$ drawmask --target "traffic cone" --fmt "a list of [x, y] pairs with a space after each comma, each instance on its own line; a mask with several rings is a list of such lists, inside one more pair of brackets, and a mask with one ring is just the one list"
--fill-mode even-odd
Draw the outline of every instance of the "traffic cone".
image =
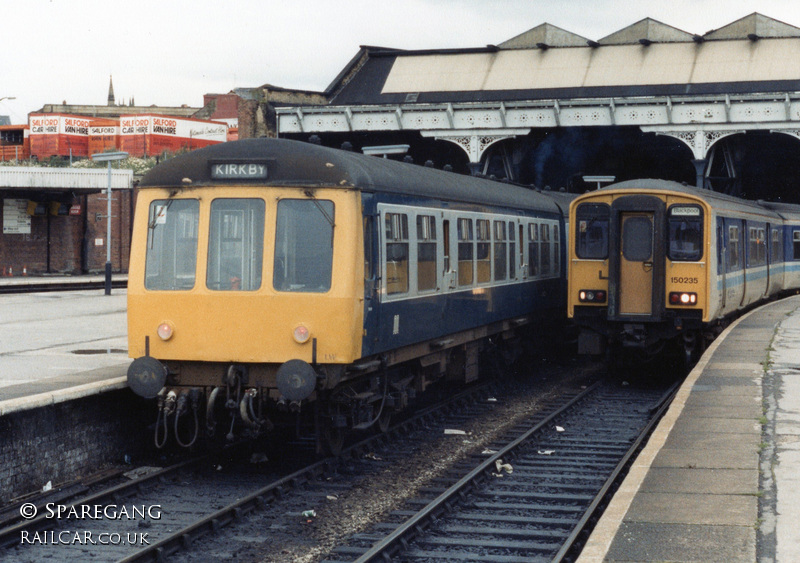
[[8, 275], [9, 277], [13, 277], [13, 267], [9, 266], [8, 271]]
[[23, 267], [23, 274], [21, 275], [26, 276], [27, 276], [27, 269], [25, 264]]

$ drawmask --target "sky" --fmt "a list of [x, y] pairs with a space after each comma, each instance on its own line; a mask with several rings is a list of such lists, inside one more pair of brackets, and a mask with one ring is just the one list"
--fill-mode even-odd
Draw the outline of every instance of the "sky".
[[275, 86], [317, 91], [325, 89], [363, 45], [408, 49], [462, 48], [497, 44], [546, 22], [596, 41], [647, 16], [690, 33], [703, 34], [754, 12], [800, 27], [800, 2], [793, 0], [502, 0], [127, 0], [1, 0], [3, 52], [0, 58], [0, 115], [10, 115], [13, 124], [27, 123], [27, 115], [47, 104], [106, 104], [109, 79], [112, 75], [117, 103], [168, 106], [202, 106], [205, 93], [225, 93], [237, 87]]

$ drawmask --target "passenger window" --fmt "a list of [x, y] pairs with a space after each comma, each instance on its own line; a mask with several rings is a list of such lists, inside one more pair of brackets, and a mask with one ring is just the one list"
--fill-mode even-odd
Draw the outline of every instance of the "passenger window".
[[738, 268], [740, 264], [740, 251], [739, 230], [738, 226], [729, 226], [729, 247], [730, 251], [729, 270], [733, 270]]
[[506, 280], [507, 249], [506, 236], [506, 223], [503, 221], [494, 221], [494, 281]]
[[793, 230], [793, 260], [800, 260], [800, 230]]
[[435, 290], [437, 287], [437, 241], [435, 218], [434, 216], [426, 215], [420, 215], [416, 217], [417, 223], [417, 287], [418, 291], [424, 291]]
[[556, 276], [560, 275], [560, 248], [559, 225], [553, 225], [553, 272]]
[[542, 224], [540, 227], [540, 246], [541, 274], [548, 277], [551, 273], [551, 265], [550, 224]]
[[472, 219], [464, 218], [458, 218], [458, 286], [468, 286], [473, 284], [473, 244], [474, 236]]
[[207, 272], [206, 284], [209, 289], [225, 291], [253, 291], [261, 288], [264, 235], [265, 202], [261, 199], [215, 199], [211, 204]]
[[145, 274], [145, 288], [152, 290], [188, 290], [193, 288], [195, 284], [198, 237], [199, 200], [170, 199], [151, 201], [149, 212]]
[[386, 267], [386, 289], [388, 295], [407, 293], [409, 289], [409, 275], [408, 270], [409, 252], [408, 215], [399, 213], [385, 213]]
[[631, 216], [625, 220], [623, 225], [622, 252], [624, 258], [629, 261], [642, 262], [649, 260], [652, 256], [652, 222], [648, 217], [638, 216]]
[[486, 283], [491, 281], [491, 265], [490, 256], [491, 250], [490, 246], [491, 242], [490, 224], [489, 220], [478, 219], [476, 222], [476, 234], [477, 238], [476, 253], [477, 283]]
[[779, 262], [783, 261], [781, 241], [780, 230], [774, 227], [771, 231], [771, 259], [773, 263]]
[[696, 206], [674, 206], [669, 210], [668, 225], [668, 257], [674, 261], [699, 261], [702, 257], [702, 220], [701, 209]]
[[513, 222], [508, 222], [509, 246], [509, 279], [514, 280], [516, 277], [516, 258], [517, 260], [515, 239], [516, 235], [515, 226]]
[[765, 250], [764, 229], [763, 229], [753, 227], [749, 228], [748, 262], [750, 266], [754, 266], [763, 265], [765, 262]]
[[608, 239], [610, 216], [610, 207], [605, 204], [590, 204], [586, 203], [578, 206], [576, 213], [576, 223], [577, 235], [576, 253], [579, 258], [588, 259], [606, 259], [608, 255]]
[[301, 292], [324, 293], [331, 288], [332, 270], [334, 222], [334, 202], [327, 200], [315, 200], [283, 199], [278, 202], [273, 270], [273, 287], [279, 292]]
[[529, 277], [538, 276], [540, 271], [539, 266], [539, 225], [535, 223], [528, 224], [528, 237], [529, 259]]

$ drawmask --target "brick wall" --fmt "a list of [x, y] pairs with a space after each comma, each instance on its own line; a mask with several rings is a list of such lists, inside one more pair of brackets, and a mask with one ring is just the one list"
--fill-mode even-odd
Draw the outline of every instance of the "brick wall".
[[90, 474], [110, 465], [123, 463], [126, 454], [135, 461], [153, 449], [151, 433], [142, 431], [155, 415], [154, 408], [143, 408], [141, 400], [126, 389], [118, 391], [0, 417], [0, 505], [22, 495], [40, 490], [50, 480], [54, 487]]
[[[60, 197], [60, 201], [69, 205], [81, 205], [81, 215], [31, 216], [31, 234], [0, 234], [0, 275], [7, 276], [11, 273], [15, 276], [51, 273], [74, 274], [104, 272], [106, 257], [106, 239], [107, 225], [105, 193]], [[128, 272], [132, 219], [132, 194], [128, 191], [112, 191], [112, 240], [112, 271], [117, 272]], [[32, 199], [36, 201], [46, 201], [48, 196], [42, 193], [8, 196], [12, 199]], [[0, 198], [0, 223], [2, 223], [3, 206]], [[48, 240], [49, 244], [49, 270], [48, 265]]]

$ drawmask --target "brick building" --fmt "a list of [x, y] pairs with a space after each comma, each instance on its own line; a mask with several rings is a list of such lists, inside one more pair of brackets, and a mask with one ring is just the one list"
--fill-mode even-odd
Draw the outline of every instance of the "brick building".
[[[106, 204], [107, 171], [100, 169], [85, 170], [33, 167], [1, 167], [0, 172], [0, 221], [4, 228], [0, 240], [0, 276], [95, 273], [103, 271], [106, 259], [107, 229]], [[111, 254], [113, 272], [126, 272], [128, 268], [134, 194], [132, 189], [133, 175], [130, 170], [112, 170]]]

